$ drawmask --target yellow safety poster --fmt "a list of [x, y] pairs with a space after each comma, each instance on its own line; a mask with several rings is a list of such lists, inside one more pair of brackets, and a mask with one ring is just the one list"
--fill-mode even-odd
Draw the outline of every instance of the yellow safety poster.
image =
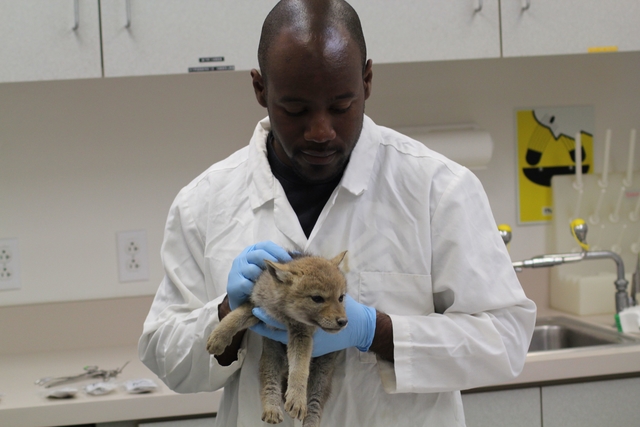
[[580, 135], [582, 173], [593, 173], [593, 138], [594, 118], [593, 107], [587, 106], [573, 107], [539, 108], [517, 111], [518, 179], [519, 224], [549, 222], [553, 217], [551, 178], [555, 175], [576, 173], [576, 135]]

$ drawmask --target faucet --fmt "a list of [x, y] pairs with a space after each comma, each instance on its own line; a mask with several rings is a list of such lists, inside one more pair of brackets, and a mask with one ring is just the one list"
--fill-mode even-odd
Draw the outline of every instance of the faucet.
[[[587, 224], [581, 219], [577, 219], [571, 222], [571, 232], [583, 249], [581, 252], [541, 255], [525, 260], [512, 262], [514, 269], [519, 272], [524, 268], [533, 268], [550, 267], [562, 264], [597, 259], [611, 259], [616, 263], [617, 271], [617, 278], [614, 283], [616, 288], [615, 301], [617, 314], [628, 307], [636, 304], [635, 297], [635, 293], [640, 285], [638, 282], [640, 274], [638, 270], [640, 266], [636, 266], [632, 290], [633, 295], [630, 297], [627, 292], [628, 282], [625, 277], [625, 273], [623, 260], [617, 253], [610, 251], [590, 251], [586, 241], [586, 236], [588, 229]], [[502, 239], [506, 242], [505, 235]]]

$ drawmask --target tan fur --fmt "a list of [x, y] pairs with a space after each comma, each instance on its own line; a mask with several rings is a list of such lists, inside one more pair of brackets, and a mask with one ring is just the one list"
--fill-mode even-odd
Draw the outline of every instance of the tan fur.
[[262, 420], [268, 423], [275, 424], [284, 421], [281, 406], [284, 386], [284, 409], [292, 417], [303, 421], [303, 427], [314, 427], [319, 425], [324, 405], [329, 397], [336, 352], [312, 359], [313, 334], [318, 327], [328, 332], [337, 332], [344, 328], [347, 320], [343, 300], [346, 290], [346, 279], [338, 267], [347, 251], [330, 260], [313, 256], [302, 256], [284, 264], [266, 261], [267, 270], [260, 275], [256, 282], [250, 300], [227, 315], [209, 337], [206, 349], [212, 354], [222, 354], [236, 333], [257, 324], [259, 320], [253, 316], [251, 310], [256, 306], [262, 307], [267, 313], [288, 327], [289, 344], [285, 347], [281, 343], [263, 338], [263, 350], [260, 363], [261, 397], [263, 409]]

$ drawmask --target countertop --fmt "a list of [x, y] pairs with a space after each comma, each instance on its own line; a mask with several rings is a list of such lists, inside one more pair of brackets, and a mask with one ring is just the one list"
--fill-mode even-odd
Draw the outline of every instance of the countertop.
[[[171, 417], [213, 413], [217, 411], [222, 392], [187, 394], [178, 394], [170, 390], [149, 370], [138, 359], [136, 345], [119, 347], [9, 355], [0, 356], [0, 394], [5, 394], [0, 399], [0, 426], [5, 427], [35, 427], [69, 425]], [[93, 380], [68, 384], [64, 387], [73, 387], [79, 390], [75, 397], [67, 399], [51, 399], [44, 396], [45, 388], [34, 384], [35, 380], [49, 376], [57, 377], [82, 373], [83, 366], [96, 365], [102, 369], [116, 369], [129, 360], [129, 363], [115, 380], [119, 387], [109, 394], [100, 396], [87, 395], [82, 390], [83, 385], [99, 381]], [[128, 394], [120, 385], [127, 380], [149, 378], [158, 385], [158, 389], [148, 394]]]
[[[36, 427], [136, 420], [215, 413], [219, 405], [221, 391], [212, 393], [178, 394], [171, 391], [150, 371], [138, 360], [136, 345], [129, 346], [21, 354], [0, 356], [0, 416], [0, 424], [4, 427]], [[493, 387], [524, 387], [560, 381], [580, 381], [587, 378], [636, 374], [640, 372], [640, 345], [584, 349], [577, 351], [538, 352], [528, 354], [522, 375], [512, 381]], [[96, 365], [102, 369], [114, 369], [130, 361], [115, 381], [120, 384], [127, 380], [145, 378], [152, 379], [159, 387], [152, 393], [135, 395], [127, 394], [121, 386], [109, 394], [101, 396], [88, 396], [82, 390], [82, 386], [96, 380], [69, 384], [80, 391], [74, 398], [58, 400], [49, 399], [43, 395], [44, 388], [33, 383], [36, 379], [48, 376], [64, 376], [82, 372], [83, 366]], [[602, 316], [579, 317], [582, 320], [613, 328], [612, 315]], [[563, 315], [567, 314], [551, 311], [540, 312], [538, 316]]]

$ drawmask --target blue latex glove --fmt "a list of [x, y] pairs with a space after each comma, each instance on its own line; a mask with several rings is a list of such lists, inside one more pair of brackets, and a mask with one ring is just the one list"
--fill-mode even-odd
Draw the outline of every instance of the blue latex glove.
[[227, 291], [229, 304], [231, 311], [247, 301], [253, 289], [254, 283], [265, 267], [264, 259], [267, 259], [273, 262], [289, 262], [291, 258], [287, 251], [271, 241], [264, 241], [250, 246], [246, 248], [234, 259], [228, 276]]
[[[314, 335], [314, 344], [312, 357], [317, 357], [347, 348], [354, 347], [363, 352], [368, 350], [372, 343], [376, 327], [376, 309], [359, 303], [346, 294], [345, 299], [345, 308], [348, 321], [347, 326], [338, 333], [328, 333], [319, 328]], [[253, 308], [253, 314], [262, 321], [249, 329], [259, 334], [270, 339], [286, 344], [288, 343], [288, 333], [285, 326], [270, 316], [260, 307]]]

